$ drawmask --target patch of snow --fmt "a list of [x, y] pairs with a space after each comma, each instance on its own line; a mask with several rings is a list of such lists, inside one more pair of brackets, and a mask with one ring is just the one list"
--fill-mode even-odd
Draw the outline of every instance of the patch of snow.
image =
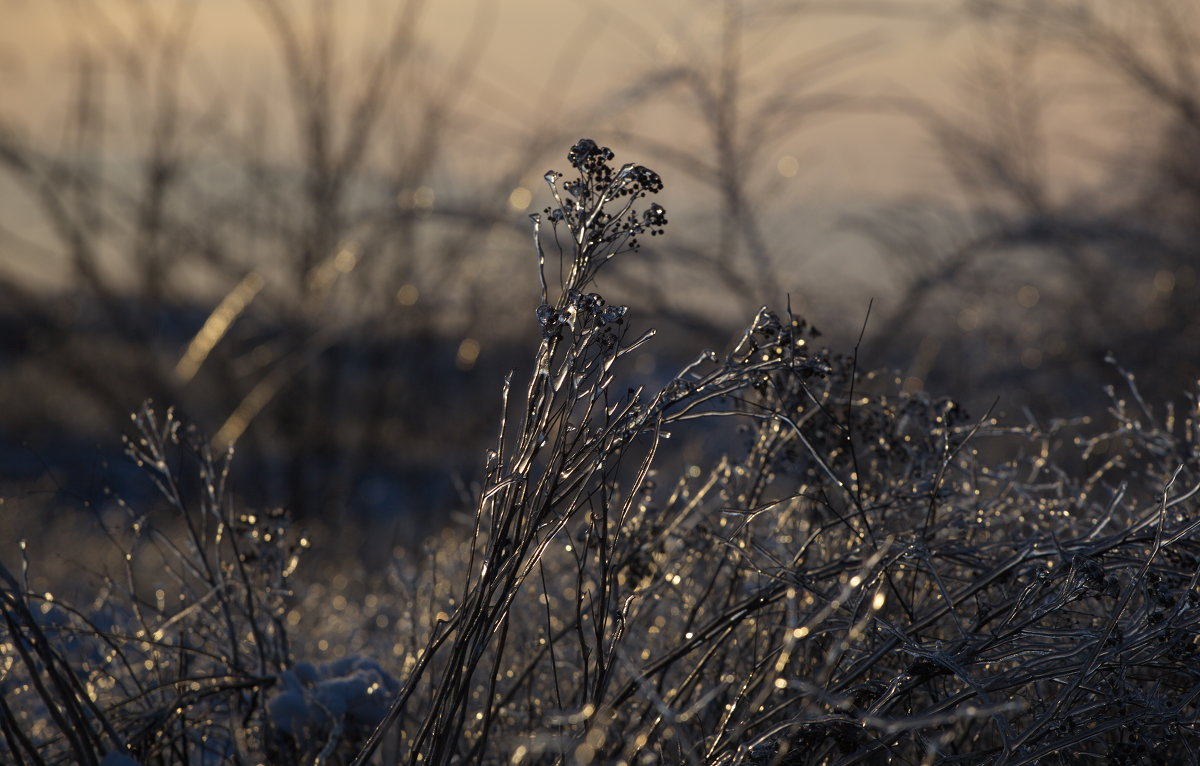
[[399, 683], [379, 663], [368, 657], [353, 655], [317, 666], [303, 661], [279, 675], [275, 692], [268, 701], [267, 711], [271, 724], [279, 734], [290, 739], [293, 747], [303, 753], [326, 746], [331, 734], [340, 735], [348, 745], [368, 735], [386, 714], [392, 699], [399, 690]]

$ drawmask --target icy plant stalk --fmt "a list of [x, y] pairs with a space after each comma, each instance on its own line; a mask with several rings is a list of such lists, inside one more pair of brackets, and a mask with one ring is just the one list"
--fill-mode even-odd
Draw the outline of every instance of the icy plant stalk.
[[[647, 427], [646, 411], [635, 394], [623, 403], [606, 401], [611, 367], [621, 355], [650, 337], [650, 332], [632, 346], [624, 346], [626, 307], [607, 304], [599, 295], [584, 292], [600, 267], [618, 253], [638, 250], [638, 235], [660, 233], [667, 222], [662, 206], [653, 203], [639, 211], [637, 201], [662, 189], [660, 176], [641, 165], [627, 165], [614, 172], [609, 163], [612, 151], [584, 138], [567, 155], [577, 175], [560, 185], [561, 173], [545, 174], [556, 206], [545, 211], [560, 258], [571, 262], [552, 305], [545, 278], [545, 248], [540, 216], [532, 216], [542, 300], [535, 313], [542, 333], [527, 391], [521, 426], [515, 432], [503, 416], [497, 448], [488, 453], [485, 482], [476, 515], [472, 561], [457, 610], [435, 633], [375, 736], [359, 758], [361, 763], [371, 755], [384, 731], [402, 715], [409, 699], [428, 673], [438, 673], [431, 707], [403, 750], [410, 762], [445, 763], [463, 740], [463, 720], [470, 720], [475, 751], [485, 749], [493, 712], [488, 704], [475, 716], [464, 716], [481, 663], [488, 665], [486, 677], [494, 679], [504, 651], [512, 601], [554, 536], [578, 513], [583, 496], [604, 487], [610, 459], [621, 452], [631, 436]], [[511, 374], [503, 389], [504, 411], [508, 408]]]
[[[667, 424], [703, 415], [725, 395], [757, 385], [764, 372], [790, 365], [812, 365], [795, 334], [795, 326], [764, 310], [722, 366], [709, 351], [652, 397], [636, 386], [621, 396], [612, 390], [614, 364], [653, 335], [652, 330], [627, 343], [626, 307], [612, 305], [588, 289], [598, 270], [616, 255], [638, 250], [640, 236], [661, 234], [667, 221], [663, 207], [639, 202], [662, 189], [660, 176], [640, 164], [611, 169], [612, 151], [585, 138], [567, 155], [576, 175], [568, 180], [554, 171], [545, 175], [555, 205], [532, 219], [542, 295], [536, 314], [541, 334], [517, 428], [503, 415], [496, 449], [489, 451], [476, 513], [470, 560], [461, 595], [448, 620], [436, 627], [385, 719], [356, 762], [365, 763], [388, 729], [402, 717], [420, 721], [399, 731], [401, 757], [409, 763], [442, 764], [465, 757], [468, 762], [486, 753], [493, 724], [502, 712], [503, 678], [511, 677], [512, 652], [506, 651], [513, 607], [554, 541], [582, 534], [587, 543], [577, 553], [578, 582], [590, 584], [585, 596], [593, 613], [585, 618], [582, 590], [573, 615], [546, 615], [547, 626], [575, 623], [582, 671], [568, 691], [556, 681], [555, 698], [573, 700], [593, 712], [611, 708], [630, 593], [615, 553], [634, 544], [622, 536], [636, 513], [637, 488], [644, 486]], [[556, 296], [547, 294], [543, 221], [549, 221], [558, 258], [570, 262]], [[542, 658], [553, 664], [555, 635], [547, 635], [544, 649], [527, 669], [543, 671]], [[418, 685], [431, 685], [429, 701], [418, 711], [407, 709]], [[511, 375], [504, 384], [502, 412], [508, 413]]]

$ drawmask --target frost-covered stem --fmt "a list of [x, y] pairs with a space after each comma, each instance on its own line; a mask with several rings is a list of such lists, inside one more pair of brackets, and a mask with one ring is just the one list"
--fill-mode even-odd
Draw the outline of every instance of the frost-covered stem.
[[[651, 416], [634, 400], [622, 408], [600, 405], [613, 378], [608, 371], [622, 352], [624, 307], [614, 312], [597, 296], [584, 295], [606, 247], [620, 247], [641, 225], [629, 214], [642, 182], [628, 163], [614, 175], [605, 164], [612, 152], [582, 140], [569, 155], [582, 176], [578, 186], [568, 187], [569, 201], [556, 184], [559, 174], [550, 171], [544, 178], [559, 208], [551, 223], [566, 221], [575, 247], [571, 269], [550, 307], [539, 215], [530, 216], [538, 264], [541, 331], [520, 422], [507, 450], [508, 422], [503, 414], [496, 451], [489, 453], [484, 488], [477, 506], [468, 573], [461, 598], [448, 623], [439, 625], [397, 698], [355, 763], [364, 764], [378, 746], [384, 731], [394, 724], [440, 653], [430, 701], [403, 757], [408, 763], [443, 764], [455, 759], [469, 721], [479, 738], [473, 752], [483, 752], [494, 718], [492, 696], [506, 651], [510, 613], [515, 600], [556, 537], [596, 498], [608, 514], [607, 497], [620, 457]], [[597, 699], [615, 655], [597, 633], [594, 659], [584, 673]], [[476, 675], [489, 671], [484, 711], [473, 719]], [[630, 199], [621, 204], [615, 217], [607, 218], [605, 208], [628, 190]], [[653, 446], [637, 475], [644, 478], [654, 454]], [[608, 515], [597, 523], [610, 535]], [[505, 410], [511, 380], [505, 380]], [[602, 620], [597, 628], [603, 633], [609, 623]], [[597, 554], [607, 562], [606, 549]]]
[[548, 303], [548, 293], [545, 275], [545, 255], [540, 236], [541, 231], [540, 224], [541, 222], [539, 214], [532, 214], [530, 218], [532, 225], [532, 233], [533, 241], [538, 260], [538, 270], [540, 289], [541, 304], [544, 305]]

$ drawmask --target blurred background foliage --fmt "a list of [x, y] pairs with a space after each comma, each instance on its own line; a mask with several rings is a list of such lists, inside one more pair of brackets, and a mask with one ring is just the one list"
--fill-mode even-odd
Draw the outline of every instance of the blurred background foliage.
[[537, 283], [527, 217], [547, 202], [541, 175], [581, 135], [661, 172], [672, 229], [600, 280], [606, 299], [631, 305], [634, 324], [663, 334], [635, 363], [646, 378], [667, 377], [701, 348], [721, 345], [764, 304], [790, 306], [823, 330], [834, 348], [850, 349], [866, 321], [860, 365], [897, 370], [906, 388], [958, 396], [978, 415], [1000, 396], [999, 411], [1070, 417], [1103, 400], [1103, 386], [1119, 379], [1104, 361], [1110, 350], [1156, 399], [1174, 398], [1200, 375], [1200, 13], [1186, 0], [972, 0], [805, 2], [778, 0], [575, 4], [489, 1], [175, 0], [0, 0], [0, 228], [0, 477], [6, 497], [104, 502], [106, 488], [131, 493], [118, 437], [143, 399], [174, 405], [221, 447], [236, 443], [245, 499], [323, 519], [424, 518], [456, 506], [494, 433], [501, 378], [532, 349]]

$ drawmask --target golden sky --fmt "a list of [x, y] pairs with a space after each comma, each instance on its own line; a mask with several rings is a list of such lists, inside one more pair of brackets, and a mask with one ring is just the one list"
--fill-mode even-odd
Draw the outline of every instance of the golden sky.
[[[887, 106], [896, 98], [915, 98], [942, 108], [959, 109], [957, 91], [985, 42], [951, 13], [954, 0], [914, 0], [815, 2], [745, 2], [747, 8], [804, 6], [805, 11], [749, 15], [740, 43], [741, 93], [749, 105], [800, 92], [837, 96], [834, 107], [801, 116], [769, 145], [752, 171], [766, 178], [781, 219], [770, 226], [781, 247], [804, 238], [816, 263], [869, 275], [870, 248], [851, 236], [809, 237], [821, 220], [833, 221], [856, 206], [905, 195], [953, 195], [935, 145], [915, 122]], [[456, 89], [457, 125], [477, 130], [455, 155], [461, 173], [484, 172], [506, 142], [543, 126], [612, 144], [621, 160], [639, 160], [663, 172], [675, 202], [693, 188], [643, 147], [635, 157], [616, 139], [618, 129], [633, 131], [662, 145], [696, 149], [710, 139], [696, 109], [679, 88], [661, 93], [650, 87], [637, 109], [612, 108], [616, 94], [682, 62], [708, 72], [716, 69], [724, 3], [716, 0], [429, 0], [421, 8], [413, 89]], [[0, 0], [0, 126], [54, 145], [72, 105], [78, 57], [85, 50], [118, 74], [124, 60], [140, 57], [150, 66], [141, 86], [130, 86], [131, 78], [106, 78], [103, 99], [112, 118], [136, 124], [137, 99], [128, 97], [132, 88], [152, 86], [161, 56], [184, 50], [183, 91], [189, 106], [201, 111], [216, 104], [219, 118], [236, 120], [251, 93], [286, 112], [278, 50], [262, 11], [263, 0]], [[304, 25], [315, 23], [311, 8], [327, 6], [339, 40], [340, 89], [350, 93], [361, 84], [361, 55], [385, 33], [400, 0], [276, 0]], [[186, 35], [164, 51], [149, 44], [182, 18], [181, 9], [191, 9]], [[107, 153], [119, 152], [122, 138], [136, 139], [118, 123], [109, 127]], [[538, 165], [520, 183], [533, 189], [546, 166]], [[279, 119], [276, 129], [291, 128], [288, 118]]]
[[[477, 57], [463, 111], [502, 122], [529, 120], [568, 121], [595, 115], [598, 94], [618, 89], [673, 61], [711, 55], [722, 3], [702, 0], [606, 0], [599, 2], [532, 0], [437, 0], [425, 3], [420, 23], [421, 55], [448, 68], [469, 49]], [[189, 3], [159, 1], [0, 0], [5, 23], [0, 25], [0, 115], [39, 133], [59, 127], [69, 94], [74, 55], [82, 46], [109, 53], [121, 45], [135, 46], [147, 34], [131, 8], [147, 7], [156, 23], [167, 24], [173, 17], [163, 9], [195, 6], [187, 41], [188, 72], [194, 96], [254, 87], [279, 71], [274, 45], [254, 0], [207, 0]], [[817, 70], [811, 80], [853, 95], [940, 95], [947, 90], [964, 55], [963, 35], [952, 33], [936, 14], [923, 18], [814, 12], [753, 21], [741, 53], [746, 72], [764, 89], [777, 65], [784, 77], [806, 79], [804, 58], [844, 45], [862, 50], [830, 70]], [[788, 155], [801, 156], [805, 147], [820, 148], [810, 160], [830, 167], [818, 171], [824, 184], [853, 185], [863, 175], [877, 191], [908, 182], [924, 158], [922, 140], [902, 121], [861, 110], [830, 120], [819, 120]], [[397, 3], [392, 0], [348, 0], [332, 4], [349, 63], [353, 46], [378, 35]], [[653, 129], [660, 134], [683, 132], [694, 126], [667, 113]], [[314, 3], [284, 0], [284, 5], [305, 9]], [[947, 1], [925, 7], [952, 6]], [[119, 101], [120, 92], [105, 95]]]

